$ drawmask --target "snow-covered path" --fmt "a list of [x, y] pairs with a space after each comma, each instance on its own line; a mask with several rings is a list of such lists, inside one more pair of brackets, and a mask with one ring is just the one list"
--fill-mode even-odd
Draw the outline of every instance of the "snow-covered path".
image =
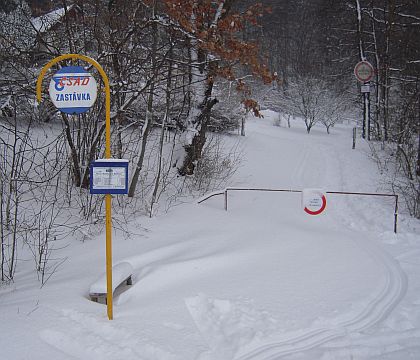
[[[128, 239], [118, 235], [114, 236], [114, 262], [127, 261], [134, 267], [134, 285], [115, 300], [115, 321], [106, 320], [105, 306], [87, 301], [86, 292], [104, 268], [103, 239], [73, 245], [68, 250], [69, 259], [41, 291], [30, 285], [20, 285], [11, 290], [0, 290], [1, 349], [5, 349], [7, 359], [180, 359], [184, 360], [319, 359], [416, 359], [420, 357], [420, 245], [417, 222], [402, 216], [400, 235], [393, 235], [393, 200], [330, 196], [325, 214], [312, 217], [303, 212], [299, 193], [232, 192], [229, 196], [229, 211], [224, 210], [222, 197], [214, 197], [201, 204], [193, 203], [181, 205], [152, 219], [138, 219], [129, 227], [132, 234]], [[246, 138], [241, 139], [245, 160], [232, 182], [231, 186], [287, 189], [320, 188], [330, 191], [381, 191], [374, 164], [369, 160], [366, 144], [358, 144], [356, 151], [351, 149], [351, 127], [340, 126], [327, 136], [324, 129], [315, 127], [309, 136], [296, 122], [292, 128], [273, 127], [271, 118], [278, 115], [267, 112], [264, 120], [250, 120]]]

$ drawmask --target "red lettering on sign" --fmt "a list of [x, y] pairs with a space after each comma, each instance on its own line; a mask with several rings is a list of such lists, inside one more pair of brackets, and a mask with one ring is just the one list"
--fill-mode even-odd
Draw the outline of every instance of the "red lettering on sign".
[[67, 86], [86, 86], [88, 85], [90, 81], [90, 77], [88, 76], [74, 77], [68, 77], [64, 76], [58, 79], [58, 85], [61, 89]]

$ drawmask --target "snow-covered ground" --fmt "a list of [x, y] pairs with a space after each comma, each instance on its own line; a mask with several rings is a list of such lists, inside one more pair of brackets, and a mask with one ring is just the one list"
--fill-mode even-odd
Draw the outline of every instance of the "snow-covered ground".
[[[316, 217], [303, 212], [300, 193], [286, 193], [231, 191], [229, 195], [229, 209], [225, 212], [223, 196], [216, 196], [200, 204], [194, 202], [183, 204], [153, 218], [139, 218], [129, 225], [130, 237], [115, 232], [113, 240], [114, 263], [127, 262], [134, 268], [133, 285], [114, 299], [114, 321], [107, 320], [106, 306], [88, 300], [89, 289], [102, 274], [105, 266], [104, 235], [85, 242], [72, 241], [59, 255], [68, 258], [41, 290], [30, 268], [17, 274], [15, 284], [0, 289], [0, 359], [43, 359], [203, 360], [300, 359], [420, 359], [420, 223], [400, 214], [398, 235], [393, 234], [393, 199], [339, 195], [329, 195], [326, 212]], [[265, 118], [250, 120], [247, 125], [247, 136], [241, 139], [244, 155], [242, 164], [230, 186], [287, 189], [321, 188], [328, 191], [385, 192], [386, 188], [370, 158], [368, 145], [359, 140], [356, 149], [352, 151], [351, 126], [339, 125], [328, 136], [322, 127], [315, 127], [309, 136], [299, 122], [292, 122], [292, 128], [272, 126], [277, 114], [265, 111]]]

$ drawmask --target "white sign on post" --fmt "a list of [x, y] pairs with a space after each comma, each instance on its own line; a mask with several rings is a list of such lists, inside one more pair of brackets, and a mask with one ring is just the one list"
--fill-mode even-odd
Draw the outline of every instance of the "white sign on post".
[[95, 103], [97, 96], [97, 84], [95, 78], [82, 67], [78, 66], [68, 66], [61, 69], [54, 74], [50, 82], [49, 89], [51, 100], [56, 107], [62, 112], [69, 114], [79, 114], [88, 111]]
[[370, 85], [368, 84], [363, 84], [365, 85], [361, 85], [361, 93], [370, 93]]
[[90, 170], [90, 194], [127, 194], [128, 188], [128, 160], [122, 159], [99, 159], [91, 163]]
[[302, 204], [305, 212], [310, 215], [318, 215], [322, 213], [325, 209], [327, 204], [325, 192], [320, 189], [304, 189], [302, 192]]

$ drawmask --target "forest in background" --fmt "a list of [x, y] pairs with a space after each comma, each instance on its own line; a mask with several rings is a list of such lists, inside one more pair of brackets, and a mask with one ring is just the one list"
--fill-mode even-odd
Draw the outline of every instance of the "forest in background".
[[[217, 133], [245, 134], [245, 119], [250, 112], [259, 117], [260, 108], [270, 108], [283, 114], [285, 118], [294, 116], [302, 118], [309, 134], [315, 123], [323, 123], [327, 132], [344, 117], [357, 118], [359, 129], [370, 145], [381, 170], [389, 174], [389, 187], [403, 196], [410, 214], [420, 218], [420, 88], [420, 1], [346, 0], [281, 1], [189, 0], [99, 1], [34, 1], [6, 0], [0, 6], [0, 200], [1, 282], [12, 282], [18, 263], [18, 253], [23, 246], [30, 250], [41, 282], [45, 282], [62, 260], [58, 254], [61, 240], [70, 236], [84, 240], [99, 230], [103, 220], [103, 198], [89, 195], [89, 166], [93, 159], [104, 157], [104, 97], [100, 96], [90, 112], [76, 116], [59, 113], [49, 100], [46, 91], [51, 72], [44, 83], [44, 101], [38, 105], [35, 100], [35, 84], [41, 68], [54, 57], [68, 53], [78, 53], [92, 57], [103, 66], [111, 81], [112, 155], [130, 160], [129, 196], [114, 201], [115, 225], [124, 231], [124, 224], [138, 213], [152, 215], [160, 208], [180, 201], [184, 195], [204, 193], [223, 186], [241, 162], [240, 148], [226, 148]], [[352, 69], [359, 60], [368, 60], [376, 71], [370, 85], [370, 125], [364, 132], [362, 127], [363, 99]]]

